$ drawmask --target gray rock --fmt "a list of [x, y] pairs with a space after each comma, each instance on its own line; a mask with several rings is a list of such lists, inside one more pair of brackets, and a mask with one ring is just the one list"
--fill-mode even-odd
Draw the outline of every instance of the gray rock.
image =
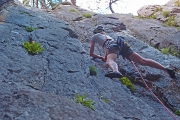
[[[0, 119], [37, 120], [91, 120], [132, 120], [136, 119], [143, 120], [160, 120], [162, 119], [171, 120], [172, 117], [152, 95], [148, 91], [144, 92], [147, 89], [135, 82], [137, 91], [133, 94], [131, 93], [129, 89], [125, 86], [117, 79], [110, 79], [103, 76], [109, 70], [105, 63], [97, 59], [92, 59], [89, 55], [89, 43], [92, 33], [94, 20], [106, 27], [106, 32], [116, 39], [117, 35], [122, 35], [126, 37], [128, 42], [138, 53], [147, 58], [152, 58], [165, 65], [172, 63], [173, 67], [179, 68], [179, 59], [172, 56], [164, 55], [157, 50], [151, 47], [133, 36], [130, 31], [126, 30], [124, 24], [120, 22], [118, 16], [102, 15], [97, 15], [92, 13], [92, 19], [84, 18], [79, 21], [75, 21], [67, 20], [68, 13], [62, 14], [57, 10], [53, 11], [52, 14], [48, 14], [39, 10], [18, 5], [10, 4], [0, 11], [1, 15], [0, 23], [0, 36], [1, 40], [0, 49], [0, 68], [1, 72], [0, 77], [0, 103]], [[143, 75], [154, 92], [156, 92], [155, 86], [163, 91], [163, 97], [167, 98], [166, 102], [174, 106], [174, 104], [179, 111], [180, 107], [178, 103], [179, 97], [178, 87], [176, 85], [176, 89], [169, 89], [173, 87], [173, 81], [169, 78], [167, 74], [162, 71], [147, 67], [137, 65], [141, 72], [143, 70]], [[139, 76], [132, 65], [128, 61], [124, 61], [120, 57], [117, 61], [123, 74], [132, 79], [132, 81], [136, 79], [140, 82]], [[21, 46], [25, 41], [29, 41], [30, 36], [34, 41], [42, 44], [45, 50], [41, 54], [35, 55], [31, 55]], [[87, 100], [92, 100], [96, 109], [95, 112], [89, 108], [75, 102], [76, 98], [76, 93], [80, 95], [87, 94]], [[93, 65], [96, 67], [98, 72], [97, 76], [90, 76], [89, 67]], [[24, 28], [30, 26], [37, 29], [31, 32], [27, 32]], [[98, 49], [94, 50], [100, 54], [104, 54]], [[71, 6], [65, 6], [66, 10], [71, 9]], [[81, 12], [86, 12], [88, 11], [81, 10]], [[151, 85], [153, 81], [154, 86]], [[105, 102], [107, 100], [110, 102]]]

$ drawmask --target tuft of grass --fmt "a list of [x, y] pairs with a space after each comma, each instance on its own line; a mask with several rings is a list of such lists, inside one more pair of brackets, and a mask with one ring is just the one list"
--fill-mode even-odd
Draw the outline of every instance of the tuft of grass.
[[38, 29], [39, 28], [34, 28], [31, 26], [29, 27], [25, 27], [25, 29], [27, 32], [31, 32]]
[[107, 99], [102, 100], [106, 103], [109, 103], [109, 100]]
[[170, 47], [168, 47], [160, 49], [163, 54], [170, 54]]
[[87, 97], [85, 93], [83, 96], [78, 95], [78, 93], [76, 93], [76, 101], [74, 102], [78, 103], [82, 104], [82, 105], [87, 107], [93, 110], [96, 110], [94, 106], [94, 104], [92, 100], [86, 100]]
[[90, 73], [90, 75], [97, 75], [98, 72], [95, 66], [91, 66], [89, 67]]
[[167, 22], [164, 23], [170, 26], [172, 26], [179, 27], [179, 26], [175, 20], [175, 16], [170, 16], [167, 21]]
[[93, 16], [89, 13], [85, 13], [84, 15], [83, 13], [83, 17], [87, 18], [91, 18]]
[[109, 100], [108, 99], [104, 99], [103, 96], [99, 96], [99, 98], [103, 100], [105, 103], [109, 103]]
[[156, 19], [156, 14], [154, 14], [150, 16], [150, 19]]
[[160, 6], [161, 7], [157, 7], [155, 10], [155, 12], [159, 12], [160, 11], [161, 12], [163, 8]]
[[171, 11], [164, 11], [162, 15], [163, 15], [163, 17], [167, 18], [169, 16], [170, 12]]
[[70, 12], [76, 12], [76, 10], [75, 9], [71, 9]]
[[32, 16], [30, 13], [21, 11], [20, 10], [20, 14], [25, 14], [31, 16]]
[[28, 53], [32, 55], [38, 54], [44, 51], [44, 49], [40, 43], [36, 42], [31, 42], [33, 43], [28, 42], [24, 42], [23, 46]]
[[169, 47], [163, 48], [159, 50], [164, 54], [170, 54], [174, 56], [179, 57], [180, 53], [176, 50], [171, 49], [170, 45]]
[[179, 116], [180, 116], [180, 114], [179, 110], [175, 110], [175, 112], [174, 113]]
[[129, 78], [125, 77], [123, 77], [119, 79], [122, 83], [124, 85], [128, 88], [129, 88], [131, 92], [135, 92], [135, 87], [132, 82], [131, 82]]

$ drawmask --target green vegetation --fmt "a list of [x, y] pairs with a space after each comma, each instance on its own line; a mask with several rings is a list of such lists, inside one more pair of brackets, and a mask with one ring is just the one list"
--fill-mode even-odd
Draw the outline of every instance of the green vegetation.
[[87, 18], [91, 18], [93, 16], [89, 13], [85, 13], [84, 15], [83, 13], [83, 17]]
[[174, 4], [178, 7], [180, 7], [180, 0], [177, 0]]
[[108, 99], [104, 99], [104, 102], [107, 103], [110, 101]]
[[150, 16], [150, 19], [156, 19], [156, 14], [154, 12], [154, 14]]
[[143, 16], [142, 18], [139, 14], [137, 17], [137, 18], [142, 19], [143, 19]]
[[180, 114], [179, 110], [175, 110], [175, 112], [174, 113], [179, 116], [180, 116]]
[[175, 20], [175, 16], [170, 16], [167, 21], [167, 22], [164, 23], [167, 25], [172, 26], [179, 27], [179, 26]]
[[164, 54], [170, 54], [177, 57], [179, 56], [179, 52], [176, 50], [171, 49], [170, 45], [169, 47], [163, 48], [159, 50]]
[[75, 9], [71, 9], [70, 12], [76, 12], [76, 10]]
[[33, 15], [29, 14], [31, 13], [25, 12], [20, 11], [20, 14], [25, 14], [31, 16]]
[[180, 30], [180, 26], [179, 25], [178, 30]]
[[74, 12], [78, 14], [81, 14], [79, 12], [74, 9], [71, 9], [70, 12]]
[[166, 17], [165, 18], [169, 16], [170, 12], [171, 11], [164, 11], [162, 15], [164, 16], [162, 17]]
[[157, 7], [155, 10], [155, 12], [159, 12], [160, 11], [161, 12], [163, 8], [160, 6], [161, 7]]
[[39, 28], [34, 28], [31, 26], [29, 27], [25, 27], [25, 29], [27, 32], [31, 32], [38, 29]]
[[91, 66], [89, 67], [90, 73], [90, 75], [97, 75], [98, 72], [95, 66]]
[[131, 80], [126, 77], [123, 77], [119, 79], [122, 83], [124, 85], [128, 88], [129, 88], [131, 92], [135, 92], [135, 86], [133, 85], [134, 84], [130, 81]]
[[86, 100], [86, 96], [87, 97], [85, 93], [83, 96], [81, 96], [76, 93], [76, 103], [79, 103], [87, 107], [93, 109], [91, 110], [95, 110], [95, 108], [93, 104], [93, 101], [91, 100]]
[[24, 42], [23, 46], [25, 49], [25, 51], [26, 49], [28, 53], [33, 55], [38, 54], [44, 51], [44, 49], [41, 44], [40, 44], [37, 42], [33, 43], [35, 42], [29, 43], [31, 42]]
[[110, 101], [108, 99], [104, 99], [103, 96], [99, 96], [99, 98], [103, 100], [106, 104], [107, 103]]

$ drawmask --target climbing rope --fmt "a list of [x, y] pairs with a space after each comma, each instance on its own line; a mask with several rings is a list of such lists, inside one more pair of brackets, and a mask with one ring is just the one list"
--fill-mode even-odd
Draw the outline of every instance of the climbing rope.
[[163, 103], [153, 92], [149, 87], [142, 76], [138, 69], [133, 61], [130, 62], [134, 65], [134, 66], [136, 70], [139, 74], [141, 77], [141, 78], [143, 81], [146, 87], [153, 95], [162, 105], [171, 115], [175, 120], [178, 120], [174, 114], [166, 107]]

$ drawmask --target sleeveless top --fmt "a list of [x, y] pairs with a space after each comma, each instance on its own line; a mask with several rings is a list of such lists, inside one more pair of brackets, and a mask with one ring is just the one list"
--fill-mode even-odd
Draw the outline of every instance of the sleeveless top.
[[[116, 42], [115, 41], [112, 37], [111, 37], [107, 35], [100, 33], [96, 33], [98, 34], [93, 35], [92, 40], [92, 42], [98, 43], [100, 47], [101, 46], [103, 48], [107, 48], [108, 46], [109, 45]], [[108, 41], [105, 40], [109, 39], [108, 40]], [[105, 43], [105, 44], [104, 45], [104, 43]]]

